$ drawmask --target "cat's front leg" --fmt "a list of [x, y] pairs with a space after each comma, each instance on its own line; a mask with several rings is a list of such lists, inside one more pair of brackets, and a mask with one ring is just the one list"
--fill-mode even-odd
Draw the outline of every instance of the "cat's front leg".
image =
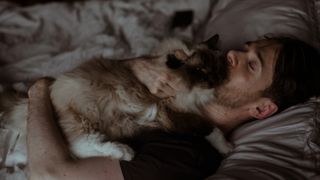
[[58, 114], [67, 110], [71, 110], [89, 119], [97, 121], [100, 117], [100, 113], [99, 106], [96, 99], [95, 95], [92, 91], [91, 87], [86, 84], [90, 83], [84, 79], [76, 78], [72, 76], [61, 76], [52, 84], [51, 89], [51, 96], [52, 102], [54, 106], [58, 112]]
[[222, 131], [219, 129], [215, 127], [211, 133], [207, 136], [206, 137], [206, 138], [212, 146], [216, 148], [221, 154], [226, 155], [230, 153], [234, 148], [234, 146], [228, 141], [226, 139]]
[[108, 142], [103, 142], [104, 136], [99, 134], [87, 134], [80, 136], [70, 143], [71, 147], [70, 147], [73, 154], [80, 158], [84, 158], [98, 156], [104, 156], [109, 157], [115, 159], [130, 161], [134, 156], [134, 151], [127, 145], [116, 142], [106, 141]]

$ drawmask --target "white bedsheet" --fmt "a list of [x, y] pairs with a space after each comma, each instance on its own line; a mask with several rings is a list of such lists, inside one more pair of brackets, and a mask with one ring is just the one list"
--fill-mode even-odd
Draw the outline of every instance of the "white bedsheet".
[[[210, 7], [210, 0], [204, 0], [200, 3], [190, 0], [185, 0], [173, 1], [167, 0], [163, 1], [141, 0], [128, 2], [116, 0], [114, 1], [94, 1], [80, 2], [70, 5], [59, 3], [53, 3], [22, 8], [5, 2], [0, 2], [0, 58], [2, 66], [0, 66], [0, 81], [21, 82], [19, 81], [33, 80], [43, 76], [54, 76], [71, 69], [83, 62], [94, 57], [117, 58], [132, 57], [147, 54], [165, 37], [178, 35], [187, 40], [193, 40], [193, 36], [196, 29], [206, 18]], [[169, 32], [169, 28], [174, 12], [181, 10], [194, 10], [194, 19], [192, 25], [185, 29], [177, 30], [173, 32]]]
[[[165, 0], [160, 1], [152, 0], [138, 0], [129, 2], [118, 0], [113, 1], [96, 1], [78, 2], [73, 4], [53, 3], [32, 6], [22, 8], [8, 2], [0, 2], [0, 88], [2, 83], [16, 84], [20, 82], [32, 81], [44, 76], [56, 76], [75, 67], [84, 62], [96, 57], [101, 57], [109, 59], [114, 58], [118, 59], [138, 56], [150, 53], [153, 48], [158, 45], [160, 41], [169, 36], [177, 36], [186, 40], [192, 41], [195, 33], [197, 29], [206, 18], [210, 8], [210, 0], [202, 0], [202, 3], [192, 0], [181, 0], [177, 1]], [[14, 146], [19, 137], [19, 133], [0, 128], [0, 180], [24, 180], [26, 177], [24, 170], [17, 167], [6, 167], [6, 156], [13, 152], [19, 148]], [[191, 25], [184, 29], [176, 29], [173, 31], [169, 31], [170, 24], [173, 16], [176, 11], [184, 11], [191, 9], [194, 13], [193, 21]]]

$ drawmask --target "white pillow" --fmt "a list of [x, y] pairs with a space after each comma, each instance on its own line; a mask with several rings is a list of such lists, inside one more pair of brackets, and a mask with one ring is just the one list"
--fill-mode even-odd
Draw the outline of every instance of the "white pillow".
[[[319, 42], [319, 37], [317, 37], [318, 23], [317, 25], [315, 1], [320, 8], [319, 0], [312, 1], [296, 0], [218, 0], [214, 5], [208, 22], [201, 33], [200, 38], [201, 40], [205, 40], [217, 33], [220, 34], [220, 37], [223, 43], [222, 46], [223, 49], [237, 48], [247, 41], [251, 41], [262, 37], [267, 34], [282, 35], [292, 35], [311, 44], [318, 46]], [[319, 16], [320, 14], [320, 10], [318, 10]]]

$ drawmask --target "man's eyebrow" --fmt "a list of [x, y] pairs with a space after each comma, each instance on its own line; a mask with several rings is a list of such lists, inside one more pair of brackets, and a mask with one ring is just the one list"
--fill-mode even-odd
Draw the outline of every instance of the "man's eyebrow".
[[263, 57], [261, 50], [258, 50], [257, 53], [258, 58], [261, 63], [262, 67], [263, 67], [265, 63], [265, 59]]
[[[255, 53], [257, 53], [257, 55], [262, 67], [263, 67], [265, 63], [265, 59], [263, 57], [261, 50], [259, 50]], [[246, 44], [244, 45], [247, 45], [249, 47], [254, 43], [252, 41], [248, 41], [244, 43]]]

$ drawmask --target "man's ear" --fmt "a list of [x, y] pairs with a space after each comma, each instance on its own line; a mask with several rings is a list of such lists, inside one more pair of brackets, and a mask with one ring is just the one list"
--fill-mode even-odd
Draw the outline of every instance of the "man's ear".
[[251, 117], [258, 119], [264, 119], [272, 115], [278, 111], [278, 107], [271, 99], [267, 98], [260, 98], [259, 100], [252, 104], [252, 105], [249, 110]]

